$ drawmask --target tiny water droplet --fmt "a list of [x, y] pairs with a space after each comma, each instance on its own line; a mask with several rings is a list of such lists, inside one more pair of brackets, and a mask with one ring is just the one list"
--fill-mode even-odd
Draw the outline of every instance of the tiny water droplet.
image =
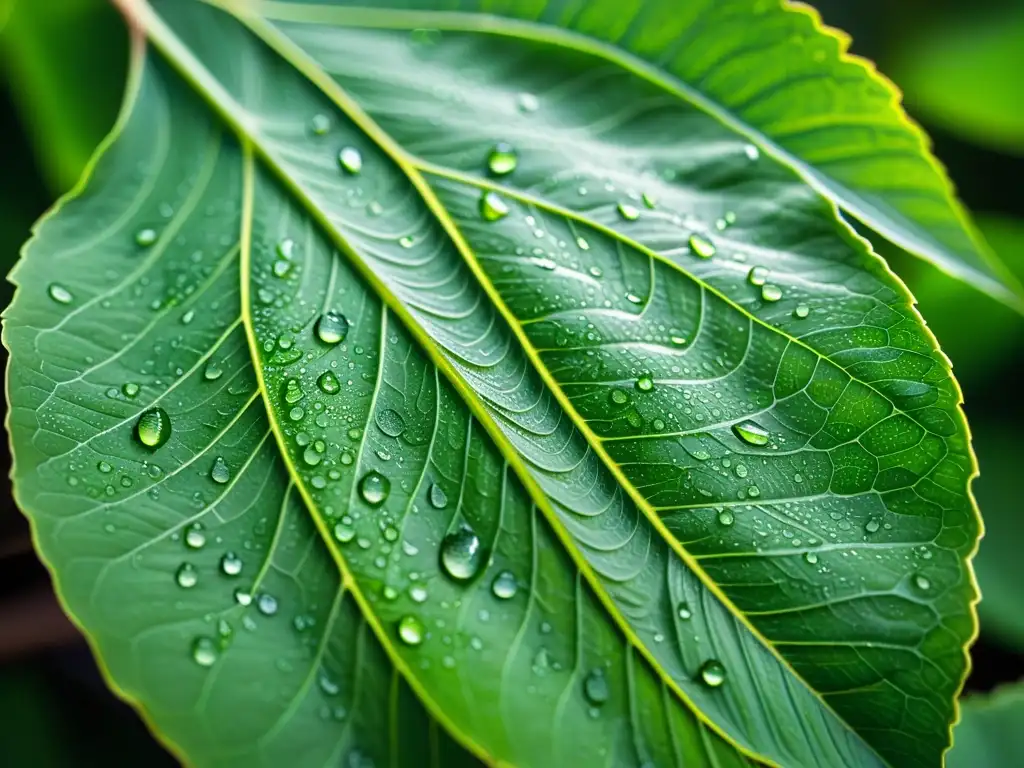
[[363, 476], [359, 484], [359, 491], [364, 501], [374, 507], [379, 506], [384, 503], [390, 491], [390, 481], [385, 477], [376, 471], [372, 471]]
[[495, 192], [489, 191], [481, 195], [479, 208], [481, 216], [487, 221], [493, 222], [498, 221], [506, 217], [510, 213], [510, 208], [503, 198]]
[[[583, 251], [586, 251], [590, 249], [589, 242], [581, 236], [576, 238], [576, 243], [579, 249]], [[599, 276], [598, 274], [594, 276]]]
[[752, 421], [745, 421], [734, 425], [732, 429], [736, 436], [748, 444], [756, 446], [763, 446], [769, 443], [770, 433], [764, 428]]
[[236, 601], [240, 606], [246, 607], [250, 605], [252, 601], [252, 595], [249, 591], [238, 588], [233, 593]]
[[492, 174], [499, 176], [507, 175], [516, 169], [518, 162], [518, 158], [515, 150], [510, 144], [503, 142], [499, 142], [492, 149], [488, 157], [488, 167]]
[[783, 295], [782, 289], [773, 284], [766, 284], [762, 286], [761, 293], [762, 299], [767, 302], [774, 302], [780, 300]]
[[142, 247], [147, 247], [153, 245], [156, 241], [158, 236], [156, 230], [151, 228], [143, 228], [136, 233], [135, 238], [135, 242]]
[[233, 552], [228, 551], [221, 557], [220, 564], [220, 568], [223, 574], [233, 577], [237, 576], [241, 573], [243, 566], [243, 562], [241, 558]]
[[51, 299], [60, 304], [69, 304], [74, 298], [71, 292], [57, 283], [49, 284], [48, 293]]
[[355, 147], [345, 147], [338, 153], [338, 160], [339, 164], [344, 171], [351, 175], [356, 175], [360, 174], [363, 166], [363, 161], [361, 153]]
[[443, 509], [447, 506], [448, 500], [447, 496], [442, 487], [438, 483], [433, 483], [430, 487], [428, 495], [430, 504], [436, 509]]
[[406, 615], [399, 620], [398, 627], [398, 633], [400, 638], [406, 645], [413, 646], [418, 646], [423, 642], [425, 631], [423, 624], [417, 617], [410, 615]]
[[342, 314], [332, 311], [328, 311], [320, 316], [316, 323], [316, 333], [319, 339], [326, 344], [334, 345], [340, 343], [345, 339], [350, 328], [350, 324], [347, 318]]
[[286, 260], [292, 260], [295, 254], [296, 244], [292, 238], [285, 238], [277, 243], [276, 250], [279, 257]]
[[677, 610], [677, 614], [680, 620], [689, 620], [692, 616], [692, 612], [689, 606], [686, 602], [683, 602], [678, 605]]
[[268, 616], [272, 616], [277, 613], [278, 607], [278, 601], [271, 595], [267, 593], [261, 593], [257, 599], [257, 608], [261, 614]]
[[399, 238], [399, 245], [404, 249], [411, 249], [415, 244], [415, 237], [407, 235]]
[[768, 278], [768, 271], [765, 267], [759, 266], [753, 266], [748, 273], [748, 281], [751, 285], [758, 286], [763, 286]]
[[589, 672], [584, 681], [584, 692], [587, 699], [593, 704], [599, 706], [607, 702], [610, 697], [610, 691], [607, 679], [603, 671], [599, 668], [595, 668]]
[[428, 593], [425, 587], [421, 585], [412, 585], [409, 589], [409, 595], [412, 600], [417, 603], [424, 603], [428, 598]]
[[112, 466], [105, 461], [101, 461], [97, 464], [97, 468], [101, 473], [108, 474], [112, 471]]
[[167, 413], [160, 406], [143, 411], [136, 424], [135, 433], [140, 443], [149, 448], [156, 449], [164, 445], [171, 435], [171, 421]]
[[698, 234], [693, 234], [689, 237], [688, 244], [691, 252], [698, 257], [706, 259], [714, 256], [716, 252], [716, 248], [711, 241]]
[[515, 575], [510, 571], [506, 570], [499, 573], [494, 579], [491, 586], [492, 592], [497, 598], [505, 600], [510, 599], [517, 593], [518, 587], [517, 581]]
[[446, 535], [441, 545], [440, 559], [444, 570], [449, 576], [458, 581], [465, 581], [474, 577], [478, 572], [483, 564], [484, 556], [480, 539], [471, 527], [463, 525], [454, 531]]
[[624, 219], [628, 221], [634, 221], [638, 219], [640, 214], [639, 210], [633, 205], [625, 203], [621, 203], [617, 206], [618, 214]]
[[176, 570], [175, 579], [178, 585], [183, 588], [193, 588], [198, 582], [198, 571], [191, 563], [184, 563]]
[[231, 477], [231, 472], [225, 460], [221, 456], [217, 456], [211, 468], [210, 475], [211, 479], [216, 483], [221, 484], [225, 484], [229, 482]]
[[747, 144], [744, 148], [744, 152], [748, 159], [752, 161], [756, 161], [760, 156], [760, 151], [755, 145], [751, 144]]
[[325, 114], [315, 114], [310, 121], [310, 129], [313, 134], [318, 135], [324, 135], [330, 130], [330, 120]]
[[386, 435], [393, 437], [399, 437], [404, 431], [406, 426], [403, 417], [396, 411], [392, 409], [385, 409], [376, 414], [375, 420], [379, 429]]
[[219, 650], [218, 645], [215, 640], [209, 637], [199, 637], [194, 640], [191, 650], [191, 654], [194, 662], [203, 667], [211, 667], [217, 661], [219, 654]]
[[712, 688], [721, 686], [725, 682], [726, 676], [726, 671], [724, 666], [718, 660], [712, 659], [705, 662], [700, 669], [700, 674], [702, 682], [707, 686]]

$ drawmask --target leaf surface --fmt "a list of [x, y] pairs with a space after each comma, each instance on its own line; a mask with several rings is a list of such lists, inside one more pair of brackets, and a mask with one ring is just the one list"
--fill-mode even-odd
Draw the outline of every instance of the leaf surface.
[[951, 768], [1000, 768], [1004, 766], [1017, 765], [1024, 761], [1024, 742], [1021, 738], [1021, 728], [1024, 723], [1024, 688], [1019, 683], [1008, 685], [988, 695], [972, 695], [966, 698], [962, 707], [962, 718], [954, 730], [955, 744], [948, 757], [947, 764]]
[[[455, 737], [480, 756], [522, 765], [574, 759], [615, 764], [734, 764], [752, 757], [783, 765], [935, 765], [945, 747], [974, 627], [970, 557], [979, 526], [967, 489], [974, 468], [954, 380], [899, 282], [799, 175], [687, 101], [668, 97], [644, 78], [552, 40], [424, 30], [421, 18], [385, 15], [387, 29], [242, 17], [245, 25], [204, 5], [167, 2], [136, 8], [137, 18], [170, 66], [149, 64], [136, 111], [154, 122], [114, 145], [127, 179], [82, 197], [107, 211], [103, 245], [60, 246], [81, 224], [65, 209], [44, 226], [17, 278], [22, 288], [6, 327], [24, 385], [12, 388], [19, 499], [39, 525], [41, 547], [60, 575], [86, 535], [45, 538], [49, 518], [73, 513], [46, 492], [84, 462], [68, 457], [109, 436], [127, 451], [142, 401], [105, 423], [107, 381], [129, 375], [88, 349], [108, 283], [174, 297], [119, 308], [123, 344], [140, 350], [138, 371], [178, 427], [153, 456], [224, 458], [188, 476], [186, 488], [239, 473], [249, 454], [214, 454], [242, 416], [201, 408], [223, 377], [177, 392], [211, 348], [199, 332], [202, 316], [242, 359], [246, 341], [257, 370], [234, 395], [271, 420], [252, 429], [272, 456], [279, 498], [294, 484], [335, 561], [352, 610], [384, 651], [372, 668], [402, 678]], [[203, 159], [210, 143], [225, 146], [211, 166], [153, 162], [181, 176], [154, 190], [137, 157]], [[35, 252], [76, 265], [57, 301], [46, 294], [49, 268]], [[200, 266], [219, 251], [225, 283], [209, 286], [220, 324], [194, 294], [213, 277]], [[128, 683], [117, 682], [152, 710], [165, 692]], [[50, 356], [41, 351], [37, 328], [58, 327]], [[295, 611], [322, 600], [293, 594], [277, 604]], [[140, 249], [131, 232], [152, 226], [156, 242]], [[202, 627], [192, 624], [173, 638], [181, 651]], [[92, 620], [64, 587], [69, 606], [91, 632]], [[113, 260], [106, 276], [82, 252]], [[176, 567], [169, 558], [153, 565], [169, 579]], [[174, 742], [195, 738], [183, 720]]]

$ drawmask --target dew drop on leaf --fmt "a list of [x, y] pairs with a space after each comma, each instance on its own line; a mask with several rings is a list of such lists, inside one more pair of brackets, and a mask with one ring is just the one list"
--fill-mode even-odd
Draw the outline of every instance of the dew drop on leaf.
[[415, 244], [415, 237], [407, 235], [400, 238], [399, 241], [399, 245], [404, 249], [411, 249]]
[[108, 474], [112, 471], [112, 466], [108, 463], [104, 461], [100, 461], [97, 465], [97, 468], [101, 473]]
[[654, 386], [653, 378], [645, 375], [638, 378], [635, 385], [637, 389], [644, 392], [648, 392], [652, 390]]
[[611, 402], [618, 405], [623, 405], [628, 403], [630, 399], [629, 394], [624, 390], [619, 388], [611, 389], [610, 398]]
[[252, 601], [252, 595], [249, 591], [239, 588], [233, 593], [236, 602], [241, 606], [246, 607], [250, 605]]
[[733, 525], [735, 520], [734, 514], [729, 509], [723, 509], [719, 511], [717, 518], [720, 525], [728, 527]]
[[223, 554], [220, 560], [220, 569], [224, 575], [233, 577], [239, 575], [243, 567], [243, 562], [240, 557], [233, 552], [229, 551]]
[[920, 591], [928, 591], [931, 587], [931, 582], [927, 577], [921, 574], [915, 574], [913, 578], [914, 584]]
[[539, 99], [534, 94], [526, 92], [518, 94], [517, 101], [518, 108], [521, 112], [528, 113], [536, 112], [540, 105]]
[[505, 142], [499, 142], [493, 147], [488, 156], [488, 167], [491, 173], [498, 176], [506, 175], [512, 172], [516, 169], [518, 162], [518, 158], [515, 149], [509, 144]]
[[355, 538], [355, 531], [350, 517], [346, 516], [334, 526], [333, 533], [336, 540], [341, 543], [349, 543]]
[[231, 472], [225, 460], [221, 456], [217, 456], [214, 461], [210, 473], [211, 479], [216, 483], [221, 484], [225, 484], [229, 482], [231, 477]]
[[199, 523], [195, 523], [187, 530], [184, 536], [184, 543], [189, 549], [198, 550], [203, 548], [207, 541], [205, 533], [202, 527]]
[[733, 425], [732, 429], [736, 436], [746, 443], [755, 446], [765, 446], [769, 441], [770, 433], [764, 428], [752, 421], [745, 421], [740, 423]]
[[774, 302], [780, 300], [783, 295], [782, 289], [773, 284], [766, 284], [762, 286], [761, 295], [763, 300], [769, 302]]
[[621, 203], [617, 206], [618, 214], [624, 219], [628, 221], [634, 221], [638, 219], [640, 214], [639, 210], [633, 205], [625, 203]]
[[135, 240], [136, 244], [142, 247], [147, 247], [153, 245], [156, 241], [158, 236], [156, 230], [149, 228], [145, 228], [138, 231], [135, 236]]
[[256, 604], [260, 613], [266, 616], [272, 616], [278, 612], [278, 601], [271, 595], [267, 593], [261, 593], [257, 599]]
[[399, 437], [404, 431], [406, 426], [403, 417], [396, 411], [392, 409], [385, 409], [376, 413], [375, 420], [378, 427], [385, 435], [392, 437]]
[[758, 286], [764, 286], [768, 276], [768, 271], [765, 267], [755, 266], [748, 271], [748, 281], [751, 285]]
[[430, 487], [428, 494], [428, 498], [431, 505], [436, 509], [443, 509], [447, 506], [448, 500], [447, 496], [442, 487], [438, 483], [433, 483]]
[[331, 371], [325, 371], [317, 380], [317, 385], [324, 394], [335, 394], [340, 391], [340, 383], [335, 374]]
[[330, 311], [321, 315], [316, 324], [316, 333], [318, 337], [323, 343], [332, 345], [340, 343], [345, 339], [350, 328], [350, 324], [347, 318], [343, 315], [336, 312]]
[[399, 620], [398, 627], [398, 633], [400, 638], [406, 645], [413, 646], [418, 646], [423, 642], [425, 631], [423, 624], [417, 617], [410, 615], [406, 615]]
[[136, 398], [140, 390], [139, 385], [131, 382], [123, 384], [121, 389], [124, 396], [130, 399]]
[[310, 130], [315, 135], [324, 135], [330, 130], [330, 120], [325, 114], [315, 114], [310, 121]]
[[586, 697], [590, 703], [599, 706], [607, 702], [610, 697], [610, 691], [607, 679], [602, 669], [596, 668], [589, 672], [584, 680], [584, 692]]
[[363, 166], [363, 161], [361, 153], [355, 147], [343, 147], [338, 154], [338, 160], [339, 164], [344, 171], [351, 175], [356, 175], [360, 174]]
[[183, 563], [177, 570], [175, 576], [175, 580], [180, 587], [188, 589], [194, 587], [198, 582], [198, 571], [191, 563]]
[[290, 405], [294, 405], [303, 399], [305, 395], [304, 391], [299, 380], [295, 378], [289, 378], [285, 383], [283, 397], [286, 404]]
[[804, 319], [808, 317], [810, 312], [809, 307], [805, 304], [798, 304], [795, 308], [793, 313], [796, 318], [800, 319]]
[[678, 605], [677, 610], [677, 614], [680, 619], [685, 621], [688, 620], [692, 617], [692, 612], [687, 602], [683, 602]]
[[689, 237], [688, 244], [691, 252], [698, 257], [706, 259], [714, 256], [716, 252], [716, 248], [711, 241], [697, 234], [693, 234]]
[[73, 297], [72, 293], [62, 286], [56, 283], [48, 285], [48, 294], [52, 300], [60, 304], [68, 304], [73, 301]]
[[752, 161], [756, 161], [760, 156], [760, 151], [755, 145], [751, 144], [747, 144], [744, 148], [744, 152], [748, 159]]
[[135, 433], [140, 443], [148, 448], [157, 449], [166, 443], [171, 434], [171, 421], [167, 413], [160, 406], [143, 411], [136, 424]]
[[374, 507], [379, 506], [384, 503], [390, 491], [390, 481], [385, 477], [376, 471], [372, 471], [363, 476], [359, 483], [359, 492], [364, 501]]
[[480, 214], [486, 221], [493, 222], [498, 221], [504, 218], [509, 214], [510, 210], [508, 205], [501, 196], [492, 191], [488, 191], [481, 196], [480, 203]]
[[657, 205], [657, 197], [651, 193], [645, 192], [642, 196], [642, 200], [645, 206], [649, 209], [655, 209]]
[[212, 638], [206, 637], [200, 637], [195, 639], [192, 645], [191, 654], [193, 661], [200, 666], [210, 668], [217, 661], [219, 654], [218, 644]]
[[518, 585], [515, 576], [511, 571], [506, 570], [499, 573], [492, 582], [491, 589], [493, 594], [498, 598], [504, 600], [511, 599], [517, 593]]
[[705, 662], [700, 669], [700, 676], [703, 683], [709, 687], [719, 687], [725, 682], [726, 676], [726, 671], [724, 666], [717, 660], [712, 659]]
[[409, 589], [409, 595], [412, 600], [417, 603], [422, 603], [426, 601], [428, 597], [428, 593], [425, 587], [414, 584]]
[[204, 379], [208, 381], [214, 381], [220, 378], [223, 374], [223, 369], [215, 362], [211, 360], [206, 364], [204, 371]]
[[285, 238], [277, 243], [276, 250], [279, 257], [286, 260], [292, 260], [295, 254], [296, 242], [290, 238]]
[[804, 557], [805, 561], [809, 564], [814, 565], [818, 563], [818, 557], [816, 553], [812, 552], [805, 552]]
[[464, 524], [444, 537], [441, 545], [440, 560], [445, 573], [455, 580], [464, 581], [471, 579], [479, 572], [484, 560], [484, 555], [480, 539], [472, 528]]

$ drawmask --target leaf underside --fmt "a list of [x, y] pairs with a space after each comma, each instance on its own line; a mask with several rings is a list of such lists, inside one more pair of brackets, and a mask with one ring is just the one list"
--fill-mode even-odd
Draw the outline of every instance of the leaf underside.
[[[88, 633], [113, 682], [191, 764], [399, 763], [628, 764], [937, 765], [946, 746], [974, 626], [970, 557], [980, 529], [967, 488], [974, 466], [955, 382], [901, 285], [806, 181], [679, 94], [532, 26], [497, 35], [492, 16], [387, 13], [273, 4], [243, 22], [205, 5], [165, 2], [137, 12], [157, 50], [138, 65], [126, 114], [85, 186], [40, 226], [13, 278], [20, 288], [5, 321], [16, 491], [69, 611]], [[151, 451], [134, 434], [140, 414], [157, 406], [170, 415], [170, 440]], [[488, 173], [488, 155], [499, 140], [515, 149], [514, 171]]]

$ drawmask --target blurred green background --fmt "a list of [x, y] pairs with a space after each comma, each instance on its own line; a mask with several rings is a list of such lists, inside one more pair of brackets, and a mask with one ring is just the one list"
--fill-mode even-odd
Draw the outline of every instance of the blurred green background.
[[[1024, 0], [977, 0], [969, 4], [947, 0], [815, 0], [827, 23], [853, 35], [853, 51], [873, 60], [904, 91], [906, 107], [934, 139], [935, 149], [988, 241], [1011, 270], [1024, 279]], [[0, 0], [0, 124], [3, 138], [0, 171], [0, 267], [9, 271], [35, 220], [75, 183], [92, 151], [115, 120], [127, 59], [126, 31], [107, 0]], [[911, 287], [928, 322], [952, 361], [962, 388], [982, 473], [974, 488], [988, 529], [975, 565], [985, 598], [980, 608], [982, 628], [966, 690], [978, 694], [1024, 678], [1024, 498], [1019, 492], [1024, 464], [1024, 398], [1019, 397], [1024, 366], [1024, 318], [916, 260], [884, 249], [894, 269]], [[14, 506], [7, 488], [0, 511], [0, 750], [5, 766], [173, 765], [131, 711], [107, 693], [83, 642], [63, 620], [49, 592], [47, 575], [32, 553], [24, 520]], [[981, 710], [949, 761], [953, 766], [981, 766], [975, 757], [965, 759], [969, 741], [1024, 725], [1024, 707]], [[1023, 756], [992, 752], [993, 765], [1010, 765]], [[12, 288], [0, 285], [0, 303], [7, 306]], [[9, 462], [4, 440], [0, 461]]]

